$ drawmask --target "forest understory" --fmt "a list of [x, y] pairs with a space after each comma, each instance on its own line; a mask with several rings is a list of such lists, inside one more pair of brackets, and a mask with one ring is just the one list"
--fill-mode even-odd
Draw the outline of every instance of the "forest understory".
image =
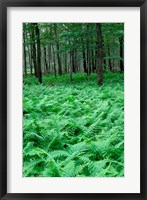
[[72, 82], [69, 81], [69, 74], [54, 77], [54, 75], [43, 75], [43, 84], [39, 84], [36, 78], [31, 76], [24, 76], [23, 101], [23, 176], [28, 177], [120, 177], [124, 176], [124, 74], [119, 72], [115, 73], [107, 72], [103, 74], [105, 80], [103, 86], [98, 86], [96, 81], [97, 75], [92, 73], [89, 81], [87, 81], [87, 75], [84, 73], [73, 74]]

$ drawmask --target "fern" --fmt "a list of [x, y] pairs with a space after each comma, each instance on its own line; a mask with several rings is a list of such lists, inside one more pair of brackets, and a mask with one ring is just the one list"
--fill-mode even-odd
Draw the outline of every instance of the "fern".
[[89, 173], [90, 171], [90, 176], [98, 176], [102, 171], [105, 167], [107, 162], [106, 160], [102, 160], [98, 161], [93, 162], [95, 161], [93, 161], [89, 162], [88, 167]]
[[34, 77], [24, 77], [24, 83], [23, 116], [23, 175], [29, 177], [41, 177], [111, 177], [120, 177], [124, 176], [124, 97], [123, 74], [118, 73], [105, 73], [105, 82], [102, 87], [98, 87], [96, 83], [96, 75], [91, 73], [91, 81], [88, 82], [85, 74], [73, 74], [73, 80], [70, 84], [68, 75], [58, 76], [55, 78], [51, 75], [47, 75], [43, 77], [44, 84], [39, 85]]
[[52, 157], [53, 158], [58, 160], [59, 159], [65, 159], [66, 158], [70, 155], [67, 151], [63, 150], [53, 150], [55, 151], [51, 151], [50, 154]]
[[51, 177], [49, 176], [54, 177], [60, 177], [60, 171], [58, 166], [54, 160], [49, 160], [42, 173], [41, 176], [48, 176]]
[[68, 165], [67, 163], [63, 169], [62, 176], [65, 177], [74, 177], [75, 175], [75, 161], [71, 160], [72, 161], [68, 162]]

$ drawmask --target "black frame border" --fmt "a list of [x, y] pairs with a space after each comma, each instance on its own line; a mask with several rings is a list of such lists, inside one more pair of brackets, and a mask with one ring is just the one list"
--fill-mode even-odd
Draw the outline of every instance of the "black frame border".
[[[40, 199], [59, 200], [71, 199], [75, 200], [86, 199], [99, 199], [108, 200], [112, 199], [131, 200], [137, 199], [142, 200], [147, 200], [147, 149], [146, 137], [147, 131], [147, 67], [147, 58], [146, 60], [147, 52], [147, 0], [41, 0], [43, 1], [37, 0], [0, 0], [0, 199], [12, 200], [17, 199], [23, 200]], [[140, 175], [141, 178], [140, 193], [92, 193], [88, 194], [84, 193], [66, 193], [62, 194], [58, 193], [57, 194], [49, 193], [7, 193], [7, 99], [7, 36], [7, 7], [140, 7], [141, 25], [140, 31], [141, 35], [140, 42], [141, 40], [141, 49], [140, 56], [141, 60], [140, 65], [140, 92], [141, 90], [140, 99], [140, 109], [141, 113], [140, 124], [140, 137], [141, 141], [140, 145], [141, 149], [140, 153], [141, 163], [140, 161], [141, 168]]]

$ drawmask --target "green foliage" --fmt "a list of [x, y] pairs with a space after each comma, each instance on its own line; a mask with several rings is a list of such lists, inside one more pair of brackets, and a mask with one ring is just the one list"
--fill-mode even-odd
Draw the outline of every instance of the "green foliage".
[[119, 73], [105, 73], [105, 84], [99, 88], [96, 83], [96, 74], [91, 74], [91, 81], [88, 82], [86, 74], [74, 74], [72, 83], [69, 80], [69, 75], [57, 76], [55, 79], [53, 75], [48, 75], [43, 77], [43, 84], [38, 84], [36, 79], [32, 77], [25, 77], [24, 80], [23, 116], [24, 114], [23, 129], [23, 175], [29, 177], [31, 176], [36, 177], [105, 177], [117, 177], [124, 176], [124, 99], [123, 74]]

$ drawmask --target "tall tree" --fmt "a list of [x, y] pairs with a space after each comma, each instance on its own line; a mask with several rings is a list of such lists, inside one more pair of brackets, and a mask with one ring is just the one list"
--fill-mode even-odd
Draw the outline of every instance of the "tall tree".
[[28, 46], [29, 60], [30, 70], [31, 76], [33, 72], [32, 61], [32, 52], [31, 45], [28, 45]]
[[51, 73], [51, 55], [52, 57], [51, 50], [51, 45], [49, 43], [48, 48], [48, 73]]
[[30, 34], [31, 40], [32, 53], [32, 57], [34, 69], [35, 76], [37, 79], [38, 76], [37, 69], [37, 65], [36, 50], [36, 46], [35, 41], [36, 43], [35, 38], [35, 27], [32, 23], [31, 26], [31, 30]]
[[98, 85], [102, 85], [103, 83], [103, 65], [102, 67], [103, 62], [102, 47], [102, 34], [101, 27], [101, 23], [96, 23], [96, 27], [98, 40], [98, 62], [97, 71], [98, 81]]
[[42, 77], [41, 62], [41, 52], [40, 37], [40, 31], [37, 23], [34, 23], [35, 30], [36, 34], [37, 46], [37, 69], [38, 79], [39, 83], [42, 83]]
[[109, 60], [108, 58], [109, 68], [111, 72], [112, 70], [112, 66], [110, 57], [111, 57], [110, 51], [110, 47], [108, 45], [108, 54]]
[[46, 55], [46, 47], [44, 47], [44, 57], [45, 69], [45, 73], [48, 73], [48, 67]]
[[88, 36], [87, 39], [87, 68], [88, 80], [90, 80], [90, 70], [91, 72], [90, 67], [91, 67], [90, 64], [90, 38], [89, 33], [90, 29], [90, 25], [88, 22], [87, 27]]
[[123, 39], [122, 35], [119, 39], [120, 45], [120, 59], [121, 57], [120, 62], [120, 71], [123, 72], [124, 70], [124, 64], [123, 60], [124, 58], [123, 45]]
[[25, 35], [25, 28], [23, 31], [23, 56], [24, 54], [23, 58], [24, 64], [24, 70], [26, 76], [27, 74], [27, 70], [26, 57], [26, 49], [25, 40], [26, 42]]
[[54, 46], [52, 45], [53, 58], [54, 68], [54, 72], [56, 78], [56, 60], [55, 55]]
[[59, 41], [57, 29], [57, 24], [54, 24], [54, 31], [56, 39], [56, 45], [58, 53], [57, 52], [58, 64], [58, 71], [59, 75], [62, 75], [62, 71], [61, 60], [59, 52], [60, 50]]

